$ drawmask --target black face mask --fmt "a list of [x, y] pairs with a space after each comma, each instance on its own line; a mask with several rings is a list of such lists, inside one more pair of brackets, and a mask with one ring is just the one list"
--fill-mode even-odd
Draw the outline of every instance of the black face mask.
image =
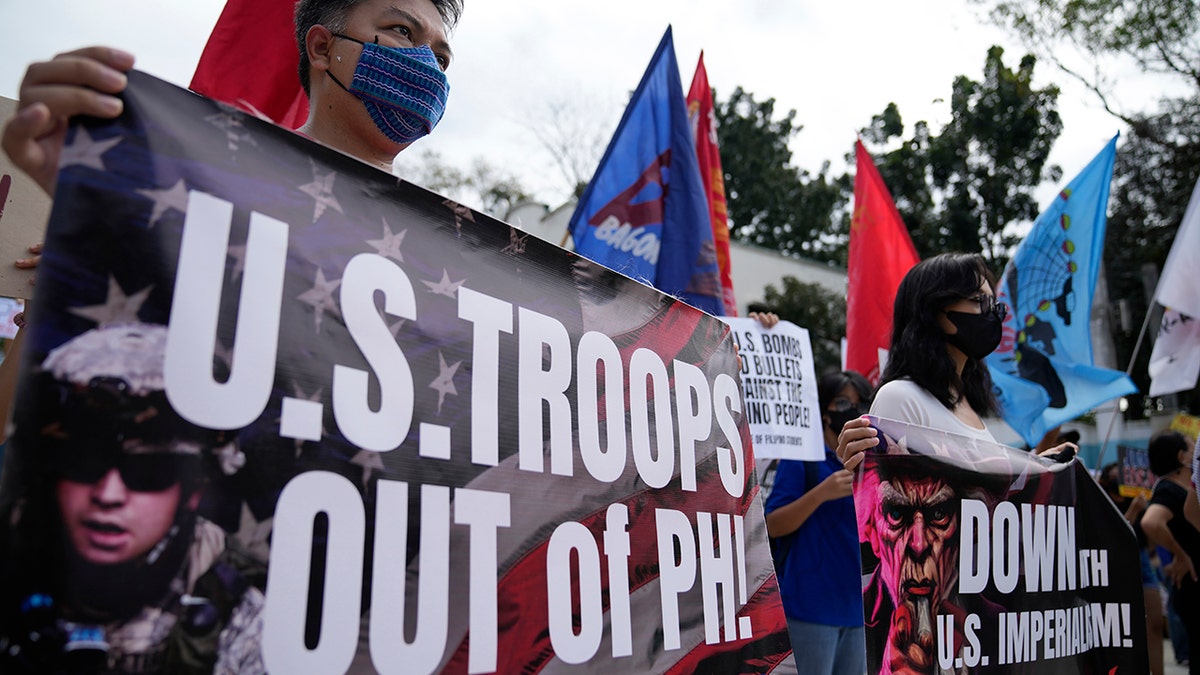
[[952, 311], [945, 311], [947, 318], [957, 328], [957, 333], [945, 335], [946, 341], [957, 348], [970, 358], [978, 360], [982, 359], [994, 351], [1000, 344], [1003, 332], [1003, 317], [999, 310], [994, 309], [980, 314]]
[[830, 419], [830, 428], [835, 435], [840, 434], [845, 424], [849, 421], [858, 418], [867, 412], [869, 408], [865, 405], [860, 404], [856, 405], [852, 405], [848, 408], [843, 410], [826, 410], [825, 415]]

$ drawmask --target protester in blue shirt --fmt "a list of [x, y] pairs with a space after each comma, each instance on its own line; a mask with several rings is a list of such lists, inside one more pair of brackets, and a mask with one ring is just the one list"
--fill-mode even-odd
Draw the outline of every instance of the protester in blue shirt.
[[852, 372], [833, 372], [820, 377], [818, 390], [825, 444], [825, 458], [821, 462], [780, 460], [773, 490], [765, 507], [768, 533], [773, 539], [777, 573], [794, 652], [805, 673], [820, 675], [861, 675], [866, 667], [859, 547], [852, 490], [852, 474], [845, 470], [833, 450], [837, 445], [837, 435], [847, 421], [866, 413], [872, 398], [872, 387], [862, 375]]

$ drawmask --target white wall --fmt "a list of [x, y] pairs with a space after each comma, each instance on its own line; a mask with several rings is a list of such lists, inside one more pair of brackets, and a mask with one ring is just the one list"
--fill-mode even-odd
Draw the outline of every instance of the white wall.
[[[819, 284], [833, 292], [844, 295], [847, 287], [846, 270], [810, 261], [785, 256], [775, 251], [731, 241], [731, 272], [740, 315], [745, 316], [747, 304], [763, 301], [766, 285], [772, 285], [781, 290], [783, 276], [793, 276], [802, 282]], [[517, 205], [505, 216], [505, 221], [535, 236], [561, 246], [575, 205], [572, 201], [552, 210], [544, 205], [530, 202]], [[566, 247], [572, 248], [569, 239]]]
[[802, 282], [819, 284], [831, 291], [845, 296], [847, 286], [847, 274], [845, 270], [815, 262], [785, 256], [775, 251], [731, 241], [731, 272], [740, 315], [745, 316], [747, 304], [763, 301], [766, 285], [772, 285], [781, 291], [783, 276], [793, 276]]

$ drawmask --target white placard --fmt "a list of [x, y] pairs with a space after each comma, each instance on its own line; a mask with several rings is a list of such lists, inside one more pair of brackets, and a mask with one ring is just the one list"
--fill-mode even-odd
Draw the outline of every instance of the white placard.
[[824, 459], [824, 445], [810, 338], [807, 330], [783, 320], [770, 330], [765, 330], [757, 320], [746, 318], [725, 318], [739, 351], [744, 400], [744, 412], [751, 431], [755, 459], [773, 458], [818, 461]]

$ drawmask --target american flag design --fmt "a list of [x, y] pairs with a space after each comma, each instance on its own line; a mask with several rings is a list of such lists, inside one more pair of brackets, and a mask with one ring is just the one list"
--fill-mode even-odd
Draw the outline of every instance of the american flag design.
[[[203, 401], [184, 417], [250, 418], [235, 427], [240, 465], [210, 480], [200, 511], [267, 565], [264, 633], [280, 633], [272, 618], [297, 614], [309, 635], [264, 636], [264, 652], [291, 643], [300, 660], [352, 639], [355, 647], [333, 661], [349, 673], [385, 670], [376, 653], [407, 644], [428, 645], [411, 669], [433, 672], [551, 672], [761, 673], [791, 666], [791, 650], [769, 551], [750, 442], [736, 383], [732, 398], [703, 400], [718, 383], [737, 378], [732, 343], [723, 324], [696, 309], [506, 225], [276, 126], [135, 71], [130, 77], [123, 116], [114, 121], [76, 120], [68, 134], [32, 314], [23, 375], [30, 379], [50, 350], [95, 327], [126, 322], [201, 325], [207, 309], [179, 276], [201, 274], [221, 289], [211, 352], [194, 356], [215, 391], [249, 372], [268, 373], [270, 390], [259, 399]], [[392, 449], [376, 449], [339, 409], [339, 377], [363, 385], [367, 416], [390, 410], [395, 363], [367, 355], [350, 327], [365, 311], [409, 367], [408, 410], [389, 428], [409, 428]], [[318, 555], [281, 560], [283, 504], [321, 503], [328, 495], [302, 492], [311, 475], [331, 476], [361, 499], [362, 534], [350, 545], [361, 569], [340, 563], [347, 527], [331, 514], [326, 529], [304, 521]], [[508, 505], [507, 523], [495, 528], [495, 588], [479, 587], [468, 509], [456, 503], [466, 494], [499, 495]], [[398, 312], [384, 289], [348, 304], [349, 267], [360, 264], [409, 280], [412, 306]], [[493, 335], [497, 353], [480, 362], [478, 322], [464, 318], [464, 294], [508, 309], [512, 326]], [[39, 498], [22, 478], [38, 471], [37, 447], [9, 446], [3, 505]], [[627, 517], [627, 589], [612, 581], [607, 533], [615, 511]], [[566, 384], [530, 411], [518, 372], [521, 365], [538, 373], [567, 373]], [[278, 306], [274, 363], [251, 362], [270, 349], [237, 333]], [[554, 534], [566, 523], [599, 553], [599, 594], [585, 573], [588, 545], [555, 554]], [[595, 373], [590, 398], [582, 394], [580, 345], [587, 342], [620, 357]], [[210, 242], [228, 227], [222, 264], [196, 264], [181, 253], [191, 236]], [[330, 585], [359, 590], [353, 621], [332, 624]], [[595, 442], [626, 453], [598, 479], [579, 448]], [[271, 253], [254, 232], [266, 219], [286, 225], [286, 252]], [[294, 568], [308, 572], [309, 592], [283, 596], [270, 588]], [[565, 661], [557, 647], [595, 629], [602, 616], [599, 642]], [[259, 292], [269, 256], [284, 256], [279, 291]], [[690, 568], [695, 582], [664, 591], [663, 560], [676, 569], [671, 585]], [[445, 495], [450, 519], [438, 532], [423, 532]], [[381, 559], [374, 548], [399, 531], [401, 556]], [[613, 372], [640, 359], [653, 365], [640, 380]], [[386, 635], [371, 625], [387, 613], [405, 627]], [[664, 536], [667, 516], [685, 519], [687, 535]], [[494, 594], [495, 626], [479, 624], [479, 609]], [[421, 590], [426, 575], [445, 578], [444, 596]], [[24, 400], [16, 411], [16, 426], [38, 413]], [[671, 470], [648, 484], [647, 464]], [[478, 420], [481, 404], [491, 410], [492, 426]], [[265, 653], [268, 668], [285, 661]]]

